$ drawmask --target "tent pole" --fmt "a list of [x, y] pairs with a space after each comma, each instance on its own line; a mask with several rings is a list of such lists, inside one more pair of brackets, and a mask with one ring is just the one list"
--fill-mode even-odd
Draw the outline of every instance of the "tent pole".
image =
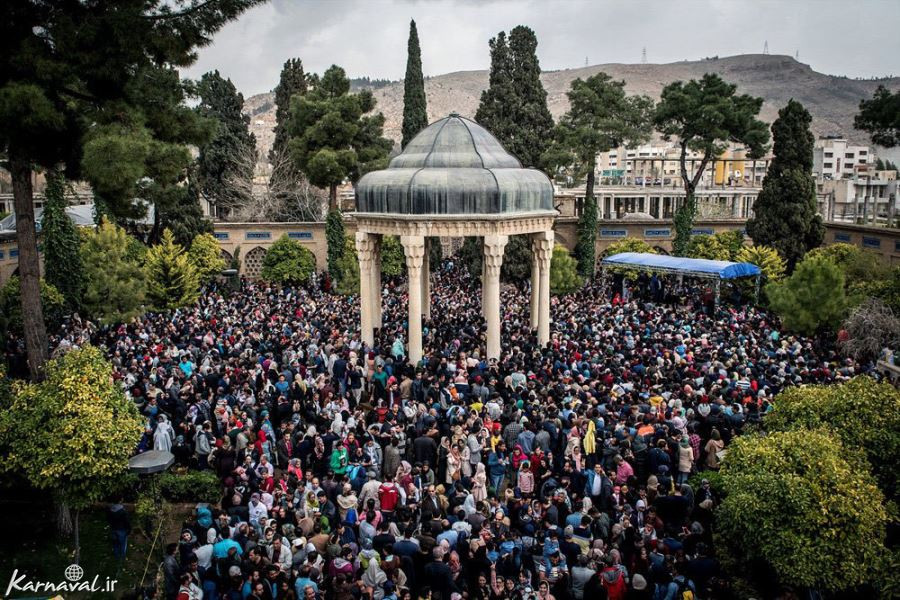
[[761, 275], [757, 275], [755, 278], [755, 304], [759, 303], [760, 288], [761, 282]]
[[720, 279], [715, 279], [714, 290], [714, 302], [715, 306], [718, 306], [719, 302], [720, 287], [721, 281]]

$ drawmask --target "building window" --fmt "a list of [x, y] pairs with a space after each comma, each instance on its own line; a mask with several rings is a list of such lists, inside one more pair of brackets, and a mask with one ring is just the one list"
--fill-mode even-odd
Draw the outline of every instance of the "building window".
[[854, 153], [845, 153], [845, 158], [848, 159], [853, 159], [854, 157]]
[[828, 158], [832, 158], [833, 157], [833, 153], [831, 152], [825, 152], [824, 155], [824, 157]]
[[861, 150], [857, 153], [861, 156], [867, 155], [867, 150]]
[[823, 166], [824, 169], [832, 169], [833, 167], [833, 163], [824, 163]]

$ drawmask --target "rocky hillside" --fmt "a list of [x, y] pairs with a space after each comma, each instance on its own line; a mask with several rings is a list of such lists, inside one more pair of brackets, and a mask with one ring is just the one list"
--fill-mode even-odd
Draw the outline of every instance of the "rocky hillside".
[[[542, 73], [542, 80], [548, 95], [548, 105], [554, 117], [559, 117], [569, 107], [566, 95], [570, 82], [577, 77], [585, 78], [601, 71], [626, 81], [628, 93], [646, 94], [656, 99], [664, 86], [669, 82], [697, 78], [708, 72], [717, 73], [728, 81], [737, 84], [740, 92], [762, 97], [765, 101], [761, 115], [764, 120], [771, 122], [777, 117], [777, 112], [791, 97], [802, 102], [813, 115], [813, 130], [817, 135], [838, 134], [866, 144], [868, 137], [852, 128], [853, 115], [857, 112], [859, 101], [870, 96], [880, 83], [893, 90], [900, 87], [900, 78], [873, 80], [857, 80], [819, 73], [790, 57], [774, 55], [741, 55], [731, 57], [663, 64], [604, 64]], [[465, 116], [474, 116], [482, 92], [488, 84], [488, 72], [483, 70], [451, 73], [429, 78], [425, 83], [428, 106], [429, 120], [435, 120], [455, 111]], [[273, 94], [259, 94], [246, 100], [245, 109], [251, 115], [251, 126], [263, 151], [267, 152], [271, 144], [274, 115]], [[401, 136], [403, 85], [399, 82], [376, 89], [377, 109], [386, 116], [385, 134], [398, 142]]]

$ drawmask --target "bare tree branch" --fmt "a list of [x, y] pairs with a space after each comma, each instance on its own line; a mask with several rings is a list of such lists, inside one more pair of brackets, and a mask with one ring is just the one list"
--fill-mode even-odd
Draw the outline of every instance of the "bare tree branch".
[[847, 338], [840, 343], [842, 350], [849, 356], [859, 361], [873, 360], [877, 359], [884, 347], [894, 351], [900, 341], [900, 320], [896, 317], [891, 309], [880, 300], [875, 298], [870, 298], [855, 308], [843, 324], [843, 328], [847, 334]]

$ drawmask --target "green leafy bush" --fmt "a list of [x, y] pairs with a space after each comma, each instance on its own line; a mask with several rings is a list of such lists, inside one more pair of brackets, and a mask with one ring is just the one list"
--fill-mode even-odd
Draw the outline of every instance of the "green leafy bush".
[[723, 538], [735, 541], [727, 548], [743, 561], [761, 560], [769, 563], [783, 582], [830, 592], [848, 590], [873, 580], [882, 566], [887, 515], [882, 494], [867, 471], [863, 460], [837, 438], [820, 431], [773, 432], [766, 436], [744, 435], [733, 441], [724, 460], [721, 472], [726, 495], [717, 512], [717, 527]]
[[[0, 323], [4, 330], [10, 330], [18, 333], [22, 332], [23, 325], [20, 292], [20, 280], [18, 276], [11, 276], [0, 290]], [[40, 298], [45, 322], [49, 329], [53, 329], [59, 325], [64, 314], [66, 301], [62, 294], [52, 285], [41, 279], [40, 284]]]
[[838, 385], [819, 385], [787, 388], [775, 397], [773, 410], [765, 416], [764, 423], [769, 431], [787, 431], [825, 428], [836, 434], [847, 448], [861, 448], [865, 453], [883, 490], [890, 496], [897, 497], [897, 466], [900, 462], [900, 392], [893, 385], [884, 382], [879, 383], [867, 376], [859, 376], [846, 383]]
[[217, 476], [212, 471], [188, 471], [184, 473], [169, 472], [159, 475], [159, 487], [162, 497], [171, 502], [195, 502], [218, 503], [222, 497], [222, 486]]
[[729, 247], [722, 243], [722, 241], [718, 236], [708, 235], [693, 235], [690, 240], [688, 246], [687, 257], [693, 258], [726, 261], [731, 259], [731, 251]]
[[264, 257], [261, 276], [264, 280], [284, 285], [306, 285], [315, 269], [315, 257], [312, 252], [285, 234], [272, 245]]

